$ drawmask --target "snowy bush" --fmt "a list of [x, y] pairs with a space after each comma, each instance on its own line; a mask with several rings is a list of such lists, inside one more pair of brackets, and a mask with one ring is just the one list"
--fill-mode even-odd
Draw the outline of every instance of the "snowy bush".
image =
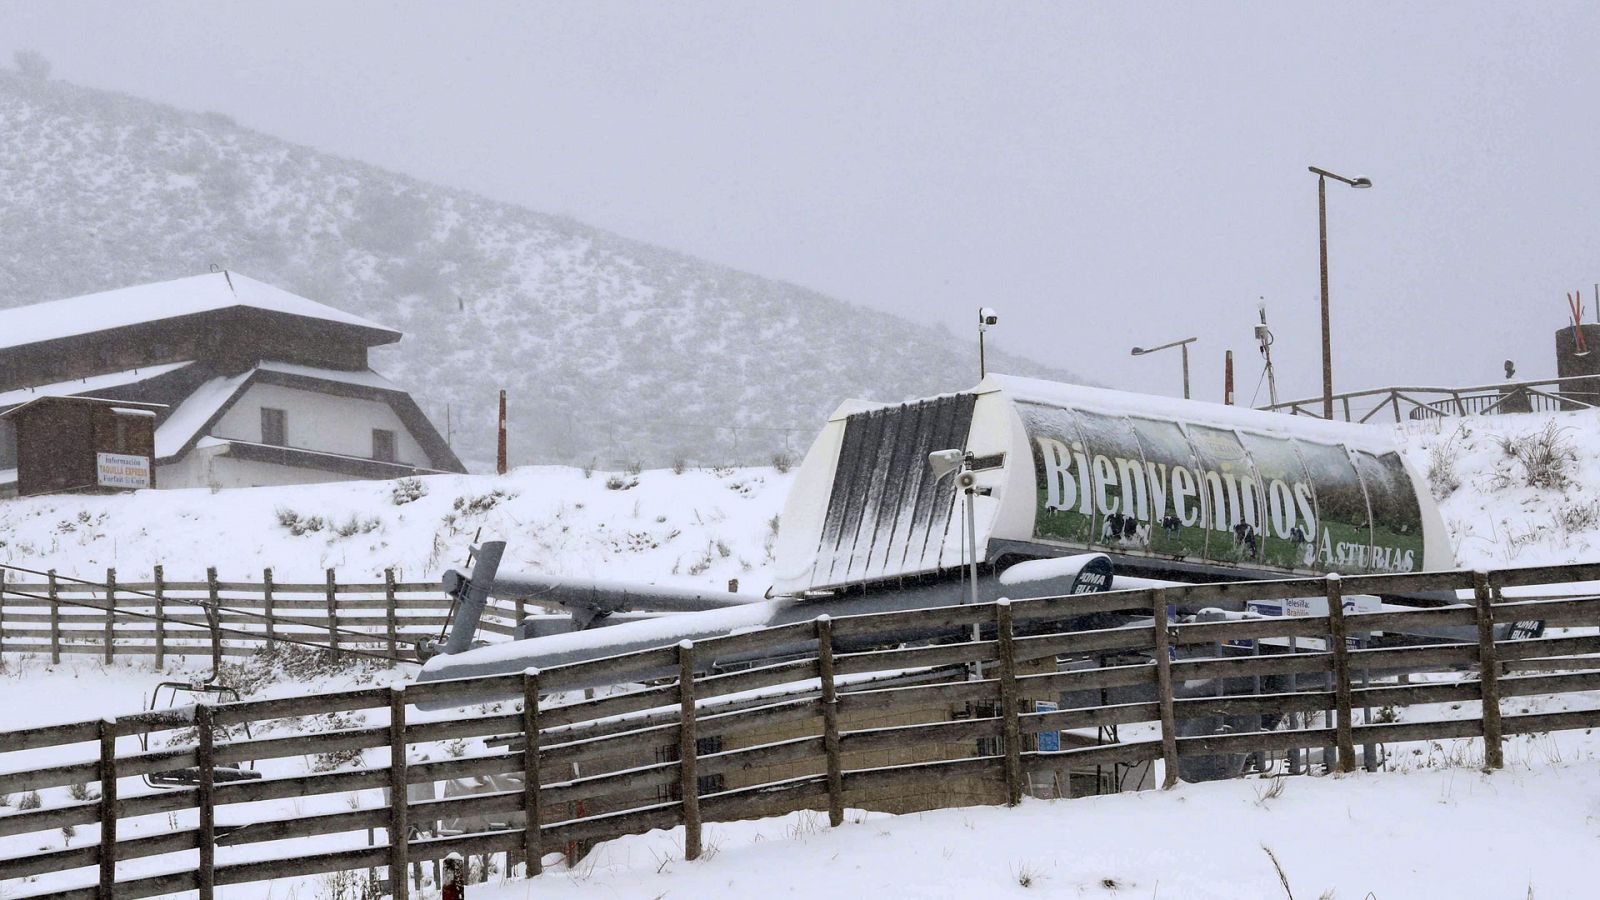
[[371, 533], [381, 527], [381, 522], [376, 517], [359, 518], [352, 512], [348, 519], [334, 529], [336, 534], [341, 537], [349, 537], [359, 534]]
[[781, 474], [786, 474], [791, 470], [793, 463], [793, 458], [788, 452], [781, 452], [774, 455], [771, 460], [771, 464], [776, 471]]
[[[1576, 448], [1561, 426], [1551, 420], [1539, 433], [1520, 437], [1506, 436], [1498, 439], [1502, 453], [1522, 470], [1521, 482], [1529, 487], [1562, 490], [1571, 483], [1573, 469], [1577, 460]], [[1510, 472], [1502, 471], [1496, 475], [1492, 485], [1497, 490], [1517, 483]]]
[[1442, 444], [1434, 447], [1429, 451], [1429, 462], [1427, 478], [1435, 498], [1441, 500], [1445, 499], [1461, 487], [1461, 479], [1455, 468], [1457, 454], [1455, 448], [1449, 444]]
[[605, 487], [609, 490], [627, 490], [632, 488], [638, 486], [640, 480], [636, 477], [626, 477], [614, 474], [615, 475], [608, 476], [605, 482]]
[[391, 501], [394, 505], [398, 506], [418, 500], [428, 494], [428, 490], [422, 479], [415, 477], [408, 477], [395, 480], [391, 487]]
[[313, 516], [303, 517], [295, 511], [280, 506], [275, 512], [278, 523], [293, 535], [300, 536], [310, 532], [320, 532], [328, 525], [322, 516]]
[[37, 809], [42, 806], [42, 801], [37, 791], [30, 791], [22, 795], [18, 805], [18, 809], [23, 811]]

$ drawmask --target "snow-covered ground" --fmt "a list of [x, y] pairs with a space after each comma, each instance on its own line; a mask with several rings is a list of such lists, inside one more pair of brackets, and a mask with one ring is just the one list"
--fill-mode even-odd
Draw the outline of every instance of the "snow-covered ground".
[[1389, 900], [1594, 897], [1594, 875], [1582, 861], [1600, 834], [1600, 777], [1591, 758], [1583, 762], [1516, 767], [1490, 775], [1466, 769], [1286, 779], [1280, 796], [1268, 797], [1268, 781], [1250, 780], [1181, 785], [1178, 789], [1059, 801], [1026, 800], [1019, 808], [967, 808], [900, 816], [852, 812], [837, 830], [815, 813], [706, 827], [703, 858], [683, 863], [681, 829], [623, 838], [601, 846], [574, 869], [552, 868], [536, 880], [474, 886], [469, 896], [483, 900], [638, 898], [979, 898], [1022, 897], [1248, 900], [1291, 897]]
[[124, 582], [149, 578], [154, 564], [164, 564], [167, 580], [203, 579], [206, 566], [217, 566], [222, 580], [257, 580], [268, 565], [278, 581], [319, 580], [325, 567], [336, 567], [344, 580], [379, 578], [386, 567], [394, 567], [401, 581], [434, 581], [446, 567], [460, 564], [476, 534], [507, 539], [506, 567], [563, 575], [592, 575], [724, 587], [729, 578], [741, 578], [741, 588], [760, 594], [768, 585], [762, 578], [775, 544], [777, 521], [792, 476], [770, 468], [651, 470], [634, 475], [561, 467], [525, 467], [501, 477], [441, 475], [394, 482], [363, 482], [231, 490], [155, 490], [115, 496], [60, 495], [0, 501], [0, 562], [94, 578], [113, 565]]
[[[1600, 836], [1600, 737], [1573, 732], [1511, 739], [1507, 771], [1483, 776], [1475, 741], [1391, 746], [1390, 771], [1333, 778], [1295, 778], [1274, 798], [1262, 780], [1180, 786], [1178, 790], [894, 817], [857, 812], [837, 831], [812, 814], [708, 827], [706, 858], [681, 862], [681, 833], [659, 832], [606, 843], [570, 871], [557, 858], [540, 880], [474, 886], [474, 897], [799, 897], [878, 893], [890, 896], [1285, 897], [1273, 855], [1297, 897], [1589, 897], [1595, 892], [1577, 853]], [[636, 475], [531, 466], [504, 476], [437, 476], [406, 483], [366, 483], [228, 491], [162, 491], [110, 497], [50, 497], [0, 502], [0, 561], [92, 577], [109, 565], [130, 581], [162, 562], [169, 579], [193, 578], [214, 564], [224, 579], [253, 579], [268, 565], [279, 580], [314, 580], [330, 565], [349, 578], [376, 576], [392, 565], [403, 580], [428, 580], [460, 560], [477, 533], [508, 538], [508, 566], [539, 571], [723, 588], [731, 577], [751, 596], [765, 590], [789, 475], [771, 469], [655, 470]], [[1406, 455], [1419, 473], [1429, 473], [1461, 564], [1490, 567], [1594, 560], [1600, 552], [1600, 411], [1414, 423], [1399, 428]], [[136, 663], [70, 660], [58, 666], [12, 657], [0, 677], [0, 721], [16, 728], [138, 710], [162, 675]], [[390, 681], [404, 671], [284, 679], [259, 688], [263, 697]], [[1527, 446], [1552, 428], [1556, 475], [1531, 486], [1528, 467], [1503, 449], [1507, 441]], [[224, 889], [227, 897], [333, 896], [326, 878]], [[1599, 696], [1506, 700], [1507, 714], [1600, 705]], [[1403, 720], [1476, 715], [1469, 704], [1402, 711]]]

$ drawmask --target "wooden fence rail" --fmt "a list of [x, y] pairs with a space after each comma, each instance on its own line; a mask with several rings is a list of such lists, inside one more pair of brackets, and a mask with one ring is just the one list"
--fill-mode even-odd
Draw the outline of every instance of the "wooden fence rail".
[[[1076, 794], [1085, 777], [1099, 789], [1108, 769], [1118, 785], [1160, 762], [1165, 787], [1207, 769], [1272, 771], [1323, 747], [1326, 769], [1350, 772], [1378, 744], [1463, 739], [1481, 742], [1486, 769], [1503, 765], [1502, 745], [1516, 735], [1600, 726], [1600, 709], [1504, 712], [1505, 699], [1580, 695], [1600, 688], [1600, 596], [1505, 595], [1504, 587], [1592, 580], [1594, 565], [1495, 572], [1349, 577], [1127, 591], [818, 620], [510, 675], [198, 706], [0, 733], [0, 793], [13, 801], [0, 815], [0, 889], [7, 897], [141, 897], [186, 890], [209, 898], [217, 886], [348, 870], [387, 870], [388, 892], [407, 897], [425, 861], [494, 854], [537, 873], [543, 855], [649, 829], [683, 827], [686, 859], [699, 854], [702, 823], [819, 810], [836, 826], [851, 806], [900, 811]], [[1232, 606], [1265, 597], [1326, 597], [1330, 615], [1179, 623], [1168, 612]], [[1457, 590], [1465, 600], [1442, 609], [1345, 613], [1341, 598], [1379, 588], [1396, 591]], [[1421, 647], [1367, 642], [1376, 633], [1443, 622], [1461, 626], [1461, 638]], [[1580, 630], [1497, 641], [1493, 622], [1512, 619]], [[787, 656], [730, 671], [713, 662], [764, 648]], [[1566, 670], [1514, 675], [1508, 661], [1561, 661]], [[1068, 631], [1084, 614], [1120, 612], [1112, 627]], [[574, 690], [599, 677], [620, 686], [589, 699]], [[901, 647], [913, 625], [933, 643]]]
[[[55, 663], [65, 654], [93, 654], [110, 663], [118, 656], [153, 655], [159, 669], [170, 655], [245, 656], [286, 643], [306, 644], [337, 653], [348, 650], [398, 659], [415, 659], [414, 645], [423, 638], [437, 637], [449, 622], [451, 599], [437, 583], [397, 582], [393, 569], [385, 570], [383, 582], [344, 582], [331, 567], [319, 583], [275, 582], [271, 568], [264, 570], [260, 582], [220, 581], [211, 569], [205, 581], [167, 582], [159, 565], [151, 582], [123, 582], [111, 568], [102, 582], [88, 582], [47, 573], [42, 581], [26, 581], [17, 570], [0, 567], [0, 653], [48, 654]], [[525, 603], [491, 601], [480, 629], [490, 639], [508, 639], [525, 611]]]

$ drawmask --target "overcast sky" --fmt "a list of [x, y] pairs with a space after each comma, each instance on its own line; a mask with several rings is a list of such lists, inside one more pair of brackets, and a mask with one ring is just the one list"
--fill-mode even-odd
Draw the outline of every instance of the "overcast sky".
[[514, 202], [968, 333], [980, 303], [1002, 311], [998, 343], [1112, 386], [1174, 394], [1182, 391], [1177, 354], [1132, 359], [1129, 347], [1194, 335], [1195, 395], [1220, 400], [1223, 350], [1236, 351], [1241, 403], [1251, 400], [1261, 368], [1251, 333], [1258, 296], [1267, 300], [1283, 397], [1320, 394], [1315, 165], [1375, 182], [1367, 192], [1330, 184], [1329, 206], [1336, 388], [1497, 381], [1509, 356], [1527, 377], [1554, 375], [1553, 333], [1566, 319], [1564, 291], [1582, 288], [1594, 322], [1600, 177], [1600, 6], [1589, 4], [1379, 4], [779, 3], [41, 2], [0, 1], [0, 53], [34, 47], [53, 61], [55, 77], [232, 116], [242, 124], [305, 144]]

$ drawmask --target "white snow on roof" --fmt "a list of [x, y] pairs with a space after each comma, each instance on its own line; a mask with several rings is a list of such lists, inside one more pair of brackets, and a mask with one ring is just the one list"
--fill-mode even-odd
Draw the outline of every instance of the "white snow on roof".
[[990, 373], [974, 391], [979, 394], [998, 391], [1015, 401], [1031, 402], [1051, 406], [1062, 406], [1113, 415], [1128, 415], [1251, 431], [1346, 445], [1379, 453], [1395, 450], [1397, 446], [1392, 427], [1332, 421], [1306, 416], [1293, 416], [1243, 407], [1053, 382], [1030, 378]]
[[232, 307], [249, 307], [399, 334], [393, 329], [236, 273], [215, 272], [170, 281], [129, 287], [0, 311], [0, 348], [7, 348]]
[[157, 460], [165, 460], [177, 454], [193, 435], [210, 420], [253, 374], [253, 370], [233, 376], [215, 378], [199, 386], [192, 394], [176, 407], [164, 422], [155, 430], [155, 455]]
[[169, 373], [193, 364], [191, 360], [147, 367], [43, 385], [17, 389], [0, 394], [0, 409], [20, 404], [44, 396], [69, 396], [133, 384]]
[[397, 391], [401, 390], [397, 385], [370, 369], [358, 371], [333, 370], [275, 361], [263, 361], [256, 366], [259, 370], [283, 373], [379, 389]]

